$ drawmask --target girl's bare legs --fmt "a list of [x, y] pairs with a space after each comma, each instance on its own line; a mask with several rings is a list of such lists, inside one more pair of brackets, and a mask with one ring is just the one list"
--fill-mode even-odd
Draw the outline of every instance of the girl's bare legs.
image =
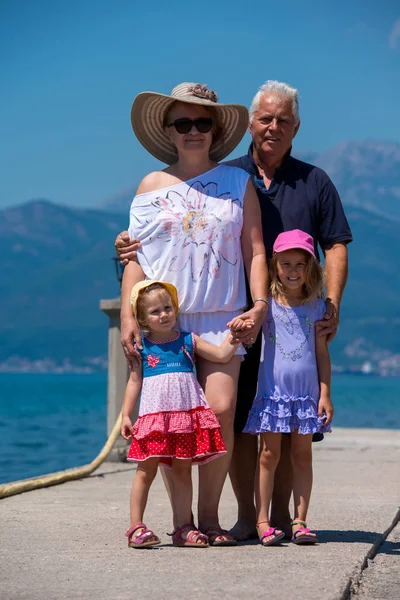
[[174, 525], [174, 533], [172, 534], [173, 544], [180, 546], [187, 544], [192, 546], [196, 545], [200, 547], [208, 547], [208, 539], [193, 525], [192, 504], [193, 497], [192, 474], [192, 460], [173, 458], [172, 463], [171, 479], [173, 483], [171, 496], [173, 501]]
[[[139, 462], [132, 486], [130, 497], [130, 527], [143, 522], [143, 517], [147, 502], [149, 490], [156, 475], [159, 461], [159, 458], [150, 458], [140, 463]], [[138, 530], [138, 534], [140, 534], [141, 530]]]
[[[160, 470], [163, 480], [170, 502], [172, 510], [173, 522], [173, 528], [174, 530], [183, 523], [178, 524], [180, 520], [178, 516], [176, 498], [177, 500], [177, 493], [175, 487], [175, 482], [172, 469], [165, 468], [161, 468]], [[192, 511], [190, 518], [186, 523], [195, 523]]]
[[[293, 473], [293, 489], [295, 516], [294, 521], [302, 521], [306, 522], [312, 487], [313, 478], [312, 463], [312, 434], [302, 435], [296, 431], [291, 433], [291, 458]], [[305, 535], [316, 537], [314, 533], [299, 533], [298, 537]], [[299, 529], [302, 525], [293, 525], [293, 533]]]
[[173, 521], [173, 529], [176, 529], [177, 525], [177, 519], [175, 501], [175, 495], [173, 474], [171, 469], [164, 468], [160, 468], [160, 472], [169, 498], [172, 511]]
[[[197, 373], [200, 384], [204, 390], [207, 401], [219, 420], [221, 431], [227, 450], [226, 454], [219, 458], [199, 467], [199, 484], [198, 517], [200, 531], [206, 531], [211, 527], [219, 526], [218, 511], [219, 503], [223, 487], [229, 468], [232, 454], [234, 437], [233, 426], [236, 403], [237, 387], [241, 360], [239, 356], [234, 356], [229, 363], [225, 364], [214, 363], [199, 359], [197, 365]], [[216, 536], [221, 539], [226, 536]]]
[[293, 487], [292, 480], [291, 447], [291, 435], [281, 435], [281, 450], [279, 463], [275, 472], [274, 487], [271, 505], [271, 522], [285, 532], [285, 536], [291, 538], [291, 528], [290, 501]]
[[187, 459], [182, 459], [172, 458], [173, 502], [174, 503], [173, 510], [176, 520], [173, 527], [179, 527], [185, 524], [191, 523], [192, 517], [192, 502], [193, 498], [192, 475], [192, 461]]
[[[255, 493], [257, 517], [257, 529], [260, 539], [263, 532], [269, 529], [270, 518], [269, 514], [274, 485], [275, 472], [280, 459], [281, 445], [281, 434], [268, 432], [260, 434], [260, 444], [259, 459], [256, 474], [255, 489]], [[265, 538], [265, 542], [272, 540], [274, 536], [269, 536]], [[278, 529], [276, 533], [282, 533]]]

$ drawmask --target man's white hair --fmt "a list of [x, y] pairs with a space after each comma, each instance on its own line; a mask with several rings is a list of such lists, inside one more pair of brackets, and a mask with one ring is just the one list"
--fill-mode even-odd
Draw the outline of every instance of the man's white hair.
[[269, 94], [277, 96], [280, 98], [289, 99], [292, 104], [292, 111], [296, 124], [300, 121], [299, 112], [299, 93], [297, 89], [285, 83], [274, 80], [267, 80], [259, 89], [252, 101], [249, 112], [249, 117], [250, 123], [252, 123], [254, 115], [259, 109], [261, 99], [265, 94]]

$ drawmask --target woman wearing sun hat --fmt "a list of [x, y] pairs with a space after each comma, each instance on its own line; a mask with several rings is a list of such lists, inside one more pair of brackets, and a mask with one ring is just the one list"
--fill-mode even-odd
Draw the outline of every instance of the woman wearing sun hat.
[[[140, 143], [154, 156], [169, 165], [166, 169], [148, 174], [141, 182], [131, 206], [129, 231], [130, 237], [140, 239], [137, 262], [132, 261], [126, 266], [122, 282], [121, 339], [127, 359], [133, 354], [132, 337], [140, 345], [139, 331], [132, 317], [129, 302], [132, 286], [144, 278], [166, 281], [176, 286], [179, 292], [180, 328], [196, 333], [210, 343], [219, 345], [227, 333], [230, 321], [243, 312], [246, 302], [244, 267], [248, 275], [254, 306], [245, 314], [255, 322], [246, 339], [250, 342], [256, 338], [267, 309], [267, 271], [258, 198], [247, 173], [239, 168], [217, 164], [235, 148], [244, 135], [248, 120], [247, 109], [242, 105], [219, 104], [215, 93], [204, 85], [193, 83], [182, 83], [174, 88], [170, 95], [148, 92], [141, 93], [134, 100], [131, 113], [132, 127]], [[245, 351], [241, 345], [229, 364], [218, 365], [202, 360], [197, 363], [197, 374], [209, 404], [218, 417], [227, 449], [227, 455], [199, 468], [199, 527], [209, 538], [212, 545], [233, 545], [236, 541], [219, 527], [218, 504], [228, 469], [233, 445], [233, 423], [236, 399], [236, 392], [241, 356]]]

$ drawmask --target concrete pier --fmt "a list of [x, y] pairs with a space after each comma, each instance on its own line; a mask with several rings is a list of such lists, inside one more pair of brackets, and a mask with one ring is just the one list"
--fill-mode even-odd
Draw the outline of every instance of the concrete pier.
[[[232, 548], [184, 549], [172, 547], [166, 532], [171, 531], [171, 510], [159, 475], [151, 490], [145, 521], [162, 538], [163, 546], [152, 550], [128, 549], [124, 533], [128, 524], [128, 501], [134, 466], [120, 463], [108, 463], [89, 478], [0, 500], [0, 596], [2, 600], [94, 599], [98, 600], [211, 598], [248, 599], [262, 596], [270, 600], [341, 600], [347, 598], [398, 600], [400, 596], [400, 575], [395, 559], [400, 550], [400, 527], [392, 528], [385, 542], [382, 536], [393, 522], [398, 510], [400, 495], [399, 461], [400, 457], [400, 431], [337, 429], [323, 442], [314, 445], [315, 481], [308, 524], [319, 533], [320, 545], [313, 547], [299, 547], [286, 542], [280, 547], [263, 548], [257, 543], [242, 544]], [[221, 524], [228, 529], [236, 520], [236, 503], [228, 481], [221, 502]], [[366, 561], [373, 548], [377, 556], [371, 561]]]
[[[114, 299], [100, 301], [100, 310], [106, 314], [109, 319], [108, 336], [108, 376], [107, 399], [107, 435], [109, 435], [114, 425], [121, 410], [127, 381], [129, 377], [129, 371], [127, 362], [120, 342], [121, 332], [120, 310], [121, 306], [121, 301], [119, 297]], [[127, 443], [121, 436], [117, 442], [108, 460], [117, 460], [126, 459]]]

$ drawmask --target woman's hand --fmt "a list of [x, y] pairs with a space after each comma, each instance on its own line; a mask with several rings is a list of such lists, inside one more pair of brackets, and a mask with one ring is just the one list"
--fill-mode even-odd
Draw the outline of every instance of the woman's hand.
[[131, 318], [121, 319], [121, 344], [130, 369], [133, 370], [139, 367], [141, 363], [141, 356], [136, 347], [133, 345], [133, 340], [138, 348], [142, 349], [142, 342], [139, 328], [134, 318]]
[[121, 435], [125, 440], [129, 440], [132, 436], [133, 432], [133, 426], [131, 420], [129, 416], [124, 416], [122, 417], [121, 426]]
[[137, 238], [130, 239], [128, 231], [124, 231], [117, 235], [114, 245], [115, 247], [120, 259], [120, 263], [125, 266], [131, 260], [135, 260], [137, 256], [137, 250], [141, 248], [140, 242]]
[[327, 425], [331, 423], [334, 415], [334, 409], [333, 404], [329, 396], [321, 396], [318, 405], [318, 417], [323, 418], [325, 413], [326, 416], [324, 420], [324, 425]]
[[[233, 343], [239, 342], [245, 345], [251, 345], [255, 342], [264, 320], [268, 309], [267, 305], [263, 303], [257, 303], [254, 307], [230, 321], [227, 325], [231, 330], [233, 338]], [[241, 330], [235, 330], [235, 322], [237, 319], [241, 321], [246, 321], [251, 326]]]

